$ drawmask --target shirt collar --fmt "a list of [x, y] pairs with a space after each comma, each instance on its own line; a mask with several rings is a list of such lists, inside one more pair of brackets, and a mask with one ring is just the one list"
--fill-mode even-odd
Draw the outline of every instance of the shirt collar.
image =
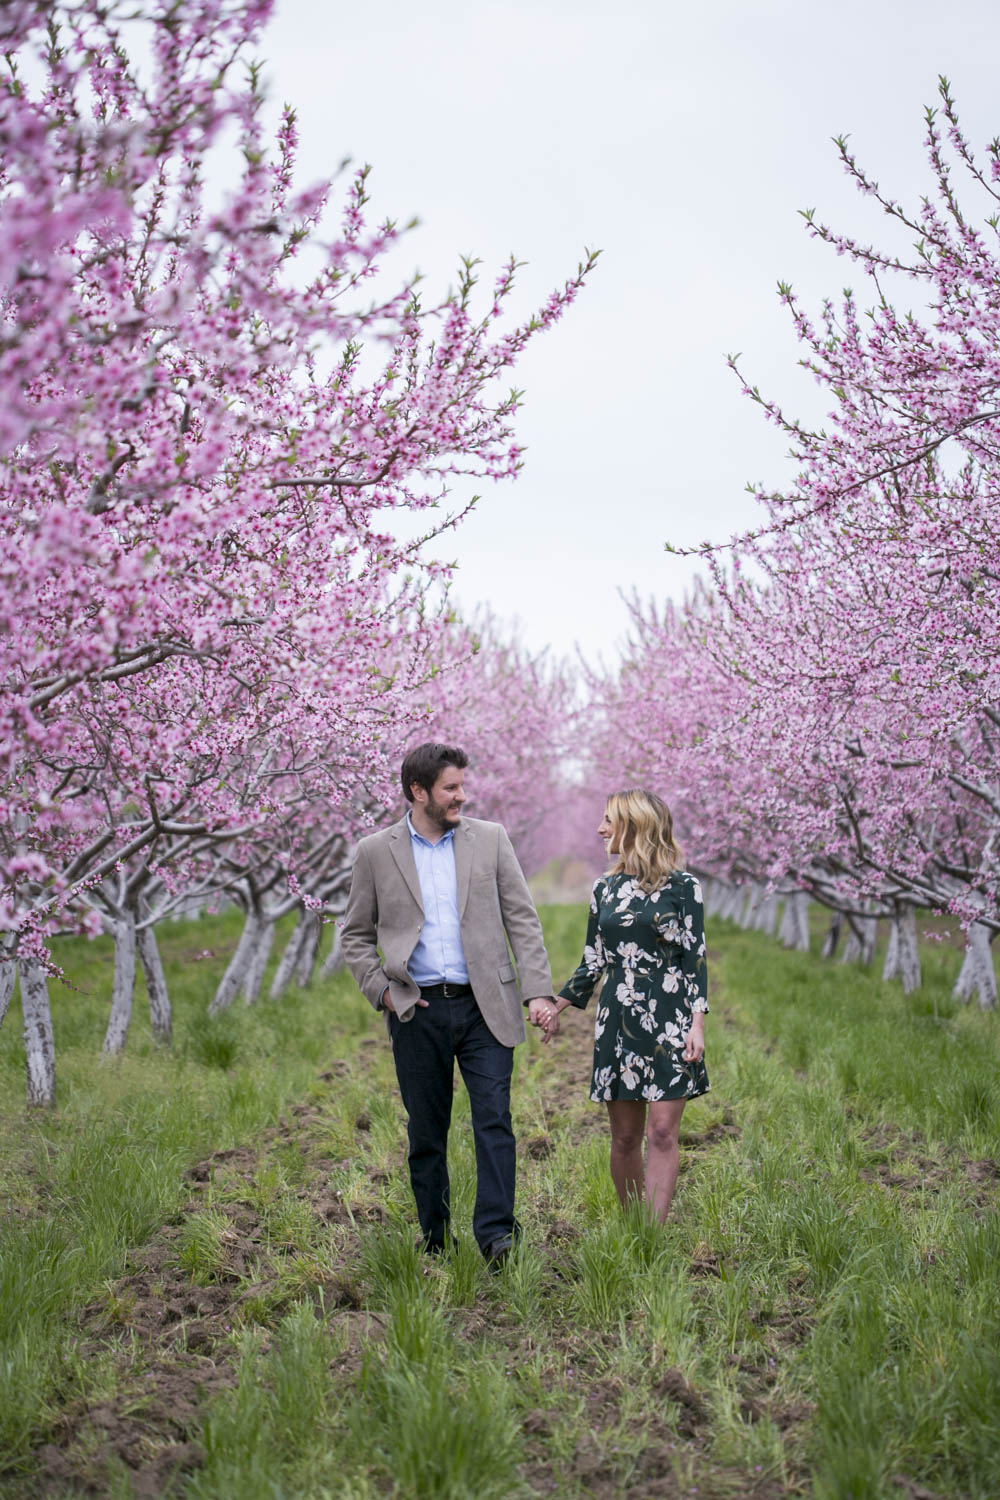
[[430, 842], [414, 828], [409, 809], [406, 814], [406, 823], [412, 840], [432, 849], [443, 843], [454, 840], [454, 828], [449, 828], [435, 844]]

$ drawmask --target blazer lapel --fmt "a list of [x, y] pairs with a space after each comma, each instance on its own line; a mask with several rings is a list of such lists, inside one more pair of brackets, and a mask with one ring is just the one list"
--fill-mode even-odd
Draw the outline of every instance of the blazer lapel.
[[411, 839], [408, 825], [405, 818], [392, 827], [389, 834], [389, 846], [396, 863], [405, 881], [419, 908], [423, 912], [422, 899], [418, 875], [412, 849]]
[[464, 819], [454, 833], [454, 845], [459, 919], [463, 916], [469, 892], [474, 854], [475, 835]]

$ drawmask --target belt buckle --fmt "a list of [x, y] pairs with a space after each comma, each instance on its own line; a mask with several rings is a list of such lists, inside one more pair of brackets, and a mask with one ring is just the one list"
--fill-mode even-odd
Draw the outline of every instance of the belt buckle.
[[459, 990], [462, 986], [446, 981], [442, 982], [442, 994], [444, 998], [452, 998]]

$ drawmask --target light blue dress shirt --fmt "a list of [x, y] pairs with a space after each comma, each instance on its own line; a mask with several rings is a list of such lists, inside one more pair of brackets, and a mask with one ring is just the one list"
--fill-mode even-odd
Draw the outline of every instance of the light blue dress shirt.
[[408, 970], [415, 983], [421, 987], [443, 982], [467, 985], [469, 978], [461, 940], [454, 844], [454, 829], [450, 829], [434, 844], [417, 833], [407, 812], [407, 823], [420, 886], [424, 918], [421, 934], [408, 962]]

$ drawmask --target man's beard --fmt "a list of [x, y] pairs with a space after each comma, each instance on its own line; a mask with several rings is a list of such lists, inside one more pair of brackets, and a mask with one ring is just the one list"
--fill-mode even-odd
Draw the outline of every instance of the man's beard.
[[429, 793], [425, 810], [425, 814], [432, 823], [443, 831], [447, 831], [455, 825], [448, 816], [450, 809], [449, 805], [437, 802]]

